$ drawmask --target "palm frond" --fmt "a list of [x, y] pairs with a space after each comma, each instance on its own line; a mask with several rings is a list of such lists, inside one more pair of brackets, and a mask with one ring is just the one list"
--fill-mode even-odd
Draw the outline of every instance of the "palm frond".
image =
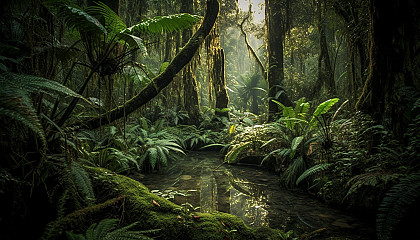
[[385, 240], [392, 239], [392, 234], [397, 224], [401, 222], [411, 206], [420, 199], [420, 173], [413, 173], [403, 178], [399, 183], [392, 187], [388, 193], [385, 196], [378, 210], [378, 214], [376, 219], [377, 235], [378, 239]]
[[58, 11], [58, 16], [63, 19], [67, 26], [74, 29], [78, 30], [81, 35], [87, 35], [94, 36], [100, 34], [108, 34], [107, 30], [102, 24], [99, 20], [80, 8], [80, 7], [66, 0], [47, 0], [44, 4], [50, 8], [54, 8]]
[[88, 7], [86, 11], [88, 13], [91, 15], [96, 16], [94, 15], [100, 16], [104, 18], [104, 27], [106, 28], [109, 35], [116, 35], [127, 28], [126, 24], [123, 21], [115, 12], [104, 3], [100, 2], [97, 2], [96, 5]]
[[131, 27], [127, 28], [126, 32], [135, 32], [155, 34], [170, 33], [170, 32], [179, 31], [192, 27], [196, 23], [201, 20], [200, 16], [184, 13], [180, 13], [182, 14], [177, 14], [165, 16], [160, 16], [152, 18], [148, 18], [143, 20], [139, 23]]

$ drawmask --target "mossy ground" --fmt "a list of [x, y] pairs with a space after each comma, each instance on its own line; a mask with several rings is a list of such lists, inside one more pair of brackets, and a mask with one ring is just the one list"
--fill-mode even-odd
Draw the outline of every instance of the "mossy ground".
[[160, 239], [280, 239], [280, 230], [265, 228], [257, 230], [247, 227], [239, 217], [222, 212], [204, 213], [190, 212], [171, 202], [150, 192], [144, 185], [139, 182], [127, 177], [113, 173], [101, 168], [89, 168], [88, 170], [93, 179], [93, 183], [97, 199], [106, 200], [101, 203], [75, 212], [51, 224], [55, 228], [56, 236], [62, 236], [65, 231], [73, 230], [76, 232], [84, 232], [89, 225], [104, 218], [114, 218], [121, 219], [121, 225], [126, 225], [135, 222], [139, 223], [135, 226], [138, 230], [161, 229], [153, 237]]

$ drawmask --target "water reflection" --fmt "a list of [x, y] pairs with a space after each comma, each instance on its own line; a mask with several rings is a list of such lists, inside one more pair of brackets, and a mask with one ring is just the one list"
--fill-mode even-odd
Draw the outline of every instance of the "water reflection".
[[318, 201], [305, 194], [284, 189], [279, 186], [278, 176], [265, 172], [258, 168], [254, 168], [224, 165], [215, 170], [220, 163], [220, 157], [213, 153], [190, 153], [186, 158], [173, 164], [163, 172], [143, 175], [136, 178], [148, 187], [154, 193], [166, 198], [183, 207], [184, 211], [191, 211], [212, 212], [216, 210], [236, 215], [243, 219], [246, 224], [251, 227], [267, 226], [284, 230], [292, 229], [299, 234], [308, 233], [320, 228], [328, 228], [325, 234], [329, 236], [344, 237], [351, 239], [370, 239], [373, 232], [372, 227], [366, 225], [357, 219], [327, 207]]

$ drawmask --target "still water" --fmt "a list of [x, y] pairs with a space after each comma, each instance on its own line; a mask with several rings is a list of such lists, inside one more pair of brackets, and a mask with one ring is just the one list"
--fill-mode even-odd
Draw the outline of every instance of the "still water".
[[292, 191], [279, 186], [279, 176], [256, 167], [220, 164], [223, 158], [216, 152], [192, 152], [179, 161], [169, 163], [168, 167], [159, 172], [136, 176], [144, 184], [154, 193], [166, 198], [188, 210], [205, 212], [220, 211], [236, 215], [243, 219], [246, 224], [251, 227], [265, 226], [285, 230], [292, 230], [300, 235], [322, 229], [322, 233], [310, 239], [375, 239], [373, 226], [349, 214], [331, 208], [304, 192], [297, 190]]

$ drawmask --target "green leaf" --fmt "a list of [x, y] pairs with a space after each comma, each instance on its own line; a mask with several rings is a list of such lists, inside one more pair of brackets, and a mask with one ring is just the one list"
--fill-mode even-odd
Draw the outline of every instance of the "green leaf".
[[296, 115], [299, 115], [304, 117], [309, 111], [310, 105], [308, 102], [306, 102], [305, 98], [300, 98], [296, 103], [296, 105], [294, 111]]
[[142, 54], [147, 55], [147, 50], [144, 44], [142, 39], [136, 36], [126, 33], [119, 33], [117, 36], [117, 40], [120, 40], [127, 43], [130, 48], [138, 48]]
[[154, 169], [157, 161], [158, 160], [157, 157], [158, 157], [157, 154], [157, 149], [155, 148], [150, 148], [146, 151], [150, 154], [148, 154], [149, 158], [150, 165], [152, 166], [152, 169]]
[[260, 148], [262, 148], [277, 140], [276, 138], [273, 138], [267, 141], [262, 145], [261, 146]]
[[163, 62], [161, 65], [159, 73], [160, 73], [164, 72], [169, 65], [169, 62]]
[[251, 126], [255, 125], [254, 124], [254, 123], [250, 118], [246, 117], [244, 117], [243, 120], [244, 122]]
[[224, 113], [231, 111], [230, 110], [230, 108], [225, 108], [219, 109], [221, 108], [215, 108], [215, 112]]
[[237, 159], [238, 155], [250, 144], [253, 142], [244, 142], [246, 143], [242, 143], [235, 145], [233, 145], [231, 150], [229, 151], [225, 157], [225, 161], [227, 161], [229, 163], [234, 163]]
[[290, 157], [292, 160], [296, 151], [303, 139], [303, 136], [297, 136], [299, 137], [295, 137], [292, 141], [291, 146], [291, 150]]
[[317, 108], [313, 114], [313, 118], [316, 117], [317, 117], [328, 112], [334, 104], [338, 102], [339, 100], [339, 98], [332, 98], [334, 99], [330, 99], [320, 104]]
[[316, 119], [321, 115], [326, 113], [331, 109], [333, 105], [339, 101], [339, 98], [332, 98], [334, 99], [330, 99], [320, 104], [317, 108], [313, 114], [311, 119], [310, 122], [311, 127], [313, 127], [317, 125], [317, 123]]

